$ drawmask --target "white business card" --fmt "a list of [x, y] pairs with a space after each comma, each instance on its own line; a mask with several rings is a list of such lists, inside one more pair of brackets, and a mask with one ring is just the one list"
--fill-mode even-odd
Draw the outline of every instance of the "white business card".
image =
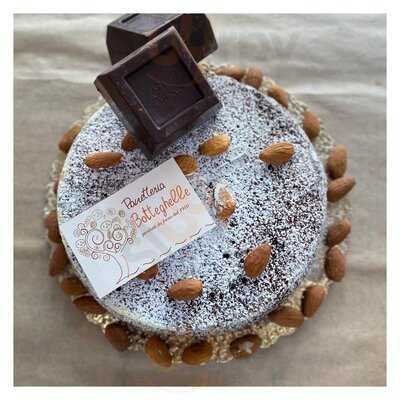
[[173, 158], [172, 158], [112, 195], [60, 226], [62, 234], [75, 255], [98, 296], [103, 297], [192, 241], [200, 237], [216, 225], [190, 184]]

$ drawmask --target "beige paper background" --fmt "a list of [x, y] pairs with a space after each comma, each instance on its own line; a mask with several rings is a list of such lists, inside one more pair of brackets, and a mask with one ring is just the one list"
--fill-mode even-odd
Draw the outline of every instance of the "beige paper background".
[[115, 16], [106, 15], [17, 15], [15, 19], [15, 271], [14, 353], [15, 385], [386, 385], [386, 327], [385, 323], [386, 297], [386, 219], [386, 20], [384, 15], [211, 15], [220, 48], [210, 59], [213, 63], [230, 62], [245, 66], [256, 64], [288, 90], [309, 104], [320, 116], [337, 141], [348, 146], [350, 153], [349, 173], [357, 176], [357, 185], [351, 196], [353, 205], [353, 227], [346, 279], [333, 287], [319, 313], [292, 336], [282, 339], [270, 349], [258, 352], [251, 358], [226, 364], [211, 364], [201, 367], [178, 366], [167, 372], [151, 365], [143, 353], [117, 353], [108, 344], [97, 327], [89, 324], [47, 274], [49, 249], [44, 240], [42, 210], [51, 162], [56, 157], [58, 139], [71, 122], [78, 118], [85, 107], [96, 100], [97, 93], [91, 82], [108, 64], [104, 33], [105, 27]]

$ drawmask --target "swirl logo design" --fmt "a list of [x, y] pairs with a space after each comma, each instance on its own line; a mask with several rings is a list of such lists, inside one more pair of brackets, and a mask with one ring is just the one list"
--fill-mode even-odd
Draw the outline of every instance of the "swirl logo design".
[[106, 262], [113, 260], [118, 266], [120, 270], [120, 276], [116, 283], [117, 284], [129, 277], [137, 271], [130, 272], [129, 263], [123, 252], [126, 247], [133, 244], [136, 238], [137, 233], [134, 225], [123, 210], [117, 210], [112, 207], [104, 211], [98, 209], [92, 212], [89, 216], [83, 223], [79, 223], [73, 233], [76, 239], [75, 244], [80, 254], [93, 260], [102, 260]]

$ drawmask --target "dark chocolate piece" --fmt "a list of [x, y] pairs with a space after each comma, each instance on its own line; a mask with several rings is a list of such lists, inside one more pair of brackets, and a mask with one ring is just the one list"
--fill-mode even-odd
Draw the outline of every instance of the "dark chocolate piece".
[[210, 23], [205, 14], [125, 14], [109, 24], [107, 28], [107, 45], [110, 57], [111, 63], [114, 64], [131, 53], [168, 28], [174, 26], [188, 47], [197, 63], [217, 49], [217, 43]]
[[206, 80], [174, 27], [170, 28], [98, 76], [95, 85], [142, 149], [149, 159], [159, 153], [171, 143], [194, 127], [209, 119], [220, 107], [220, 103]]

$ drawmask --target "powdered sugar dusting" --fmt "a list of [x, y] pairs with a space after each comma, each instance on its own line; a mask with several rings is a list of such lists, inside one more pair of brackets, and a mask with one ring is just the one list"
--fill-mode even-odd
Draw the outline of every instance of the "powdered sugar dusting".
[[[170, 256], [160, 264], [157, 277], [147, 282], [135, 279], [99, 301], [114, 314], [132, 325], [157, 332], [181, 334], [191, 332], [198, 335], [239, 329], [256, 321], [275, 308], [293, 291], [304, 277], [312, 262], [324, 225], [326, 210], [326, 179], [321, 165], [308, 139], [299, 125], [279, 104], [254, 89], [226, 77], [210, 76], [209, 81], [223, 106], [216, 116], [175, 143], [154, 160], [148, 161], [140, 151], [124, 152], [119, 146], [126, 131], [108, 105], [101, 109], [85, 126], [72, 147], [65, 164], [58, 191], [58, 206], [60, 222], [68, 220], [141, 176], [171, 157], [180, 154], [191, 154], [198, 160], [199, 170], [188, 179], [210, 212], [214, 215], [213, 194], [216, 183], [228, 184], [237, 204], [234, 214], [225, 222], [216, 220], [217, 228]], [[243, 260], [249, 249], [263, 242], [271, 243], [273, 249], [269, 265], [258, 279], [247, 278], [243, 269]], [[168, 298], [165, 290], [178, 280], [195, 276], [203, 281], [203, 296], [188, 302], [178, 302]], [[268, 167], [257, 158], [261, 149], [279, 141], [287, 141], [295, 145], [295, 154], [287, 164], [277, 167]], [[83, 164], [86, 155], [96, 151], [121, 151], [125, 158], [119, 166], [105, 170], [92, 171]], [[198, 145], [217, 132], [228, 133], [232, 139], [230, 147], [225, 154], [212, 158], [198, 154]], [[90, 286], [78, 262], [67, 248], [79, 277]]]

